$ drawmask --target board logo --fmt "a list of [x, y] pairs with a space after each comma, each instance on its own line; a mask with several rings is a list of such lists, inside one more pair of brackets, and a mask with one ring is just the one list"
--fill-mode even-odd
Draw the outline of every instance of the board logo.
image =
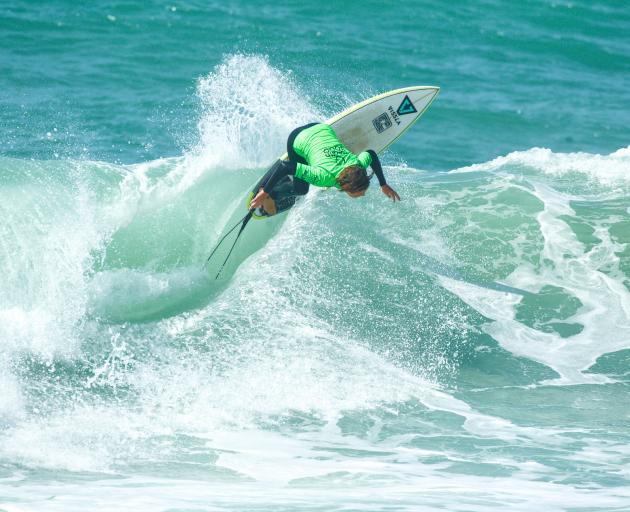
[[378, 133], [382, 133], [386, 130], [392, 126], [392, 122], [386, 112], [384, 112], [374, 119], [373, 118], [372, 122], [377, 132]]
[[417, 113], [417, 111], [413, 104], [407, 95], [406, 95], [397, 110], [398, 115], [404, 115], [408, 114]]

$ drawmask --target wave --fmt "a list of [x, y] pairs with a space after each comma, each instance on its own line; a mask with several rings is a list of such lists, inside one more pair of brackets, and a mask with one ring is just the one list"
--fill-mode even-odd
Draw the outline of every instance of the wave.
[[[387, 424], [391, 408], [442, 411], [436, 423], [446, 430], [450, 415], [462, 416], [465, 429], [502, 439], [517, 426], [483, 415], [445, 391], [462, 370], [472, 371], [486, 353], [508, 373], [519, 364], [509, 383], [527, 386], [610, 383], [622, 377], [620, 352], [630, 347], [629, 179], [630, 147], [609, 155], [561, 154], [536, 148], [447, 173], [431, 173], [401, 165], [386, 167], [386, 173], [404, 200], [392, 205], [376, 189], [358, 201], [331, 191], [313, 191], [286, 216], [250, 224], [220, 282], [201, 267], [210, 248], [243, 213], [246, 195], [270, 161], [283, 151], [283, 139], [293, 126], [320, 116], [291, 80], [260, 57], [237, 55], [227, 59], [197, 85], [201, 111], [199, 144], [184, 156], [128, 166], [88, 161], [29, 161], [0, 158], [0, 268], [4, 281], [0, 297], [0, 383], [5, 391], [0, 402], [0, 421], [6, 428], [0, 442], [0, 457], [28, 466], [102, 471], [153, 459], [163, 436], [182, 435], [189, 454], [208, 436], [228, 440], [230, 431], [267, 429], [324, 432], [355, 413]], [[180, 457], [177, 442], [163, 453]], [[597, 365], [607, 353], [614, 360], [603, 368]], [[518, 436], [552, 435], [523, 430]]]

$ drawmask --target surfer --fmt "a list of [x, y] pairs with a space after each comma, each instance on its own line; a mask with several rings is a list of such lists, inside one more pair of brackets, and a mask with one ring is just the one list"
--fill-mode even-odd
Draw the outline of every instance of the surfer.
[[[380, 162], [375, 151], [369, 149], [355, 156], [339, 139], [331, 126], [323, 123], [312, 123], [293, 130], [287, 140], [288, 160], [278, 160], [261, 180], [259, 190], [249, 204], [250, 211], [260, 207], [273, 215], [275, 211], [274, 187], [283, 178], [291, 176], [293, 185], [293, 195], [305, 195], [309, 189], [309, 184], [321, 187], [335, 187], [353, 198], [364, 196], [373, 175], [376, 175], [383, 193], [394, 201], [400, 200], [400, 196], [386, 182]], [[373, 171], [369, 176], [366, 170], [369, 165]]]
[[[206, 260], [206, 266], [225, 239], [238, 229], [233, 243], [216, 275], [218, 279], [241, 235], [252, 218], [263, 219], [288, 210], [293, 207], [298, 197], [306, 194], [311, 184], [320, 187], [334, 187], [353, 198], [364, 196], [373, 175], [377, 176], [382, 193], [394, 201], [400, 201], [400, 196], [386, 182], [376, 150], [368, 149], [356, 155], [341, 142], [331, 125], [369, 105], [374, 105], [367, 113], [368, 117], [356, 117], [356, 129], [361, 129], [359, 125], [376, 112], [385, 104], [398, 101], [404, 95], [397, 109], [390, 104], [386, 111], [370, 121], [376, 132], [365, 133], [367, 140], [365, 146], [376, 144], [379, 149], [388, 146], [413, 124], [437, 95], [439, 88], [430, 86], [419, 86], [392, 91], [365, 101], [339, 114], [328, 123], [314, 123], [297, 128], [290, 133], [287, 142], [287, 159], [277, 160], [251, 191], [248, 198], [247, 212], [219, 241]], [[343, 131], [345, 139], [352, 131], [348, 125], [348, 131]], [[400, 121], [400, 116], [408, 116], [405, 122]], [[395, 127], [381, 137], [383, 131]], [[373, 170], [368, 176], [367, 167]]]

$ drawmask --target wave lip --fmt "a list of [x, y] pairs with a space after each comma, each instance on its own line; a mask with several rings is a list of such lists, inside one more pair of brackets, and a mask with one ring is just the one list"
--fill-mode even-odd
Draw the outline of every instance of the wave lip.
[[[470, 189], [470, 196], [463, 202], [476, 204], [467, 213], [460, 201], [461, 217], [478, 219], [470, 225], [479, 238], [502, 244], [510, 250], [509, 272], [500, 277], [501, 282], [529, 292], [529, 297], [475, 288], [472, 284], [442, 279], [444, 285], [477, 311], [494, 320], [483, 329], [511, 353], [528, 357], [546, 365], [559, 375], [554, 384], [604, 383], [611, 382], [606, 376], [589, 371], [602, 355], [627, 349], [630, 336], [630, 263], [627, 256], [629, 237], [624, 232], [629, 229], [627, 201], [630, 197], [630, 146], [606, 155], [582, 153], [554, 153], [547, 149], [537, 148], [509, 154], [491, 161], [455, 170], [448, 175], [454, 177], [473, 173], [482, 187]], [[522, 225], [518, 230], [507, 226], [514, 223]], [[460, 232], [455, 235], [464, 239], [468, 234]], [[560, 303], [552, 304], [549, 297], [555, 297]], [[544, 302], [547, 310], [539, 309]]]
[[236, 54], [229, 56], [208, 75], [198, 80], [197, 89], [201, 110], [198, 128], [200, 138], [196, 150], [206, 162], [231, 167], [239, 166], [250, 168], [267, 166], [285, 152], [285, 141], [292, 128], [323, 117], [312, 107], [305, 95], [291, 79], [289, 75], [271, 66], [267, 58], [255, 55]]
[[476, 164], [450, 171], [454, 173], [483, 171], [494, 172], [521, 172], [558, 179], [565, 178], [578, 181], [574, 185], [576, 189], [586, 191], [595, 184], [607, 187], [623, 186], [626, 193], [630, 184], [630, 146], [617, 150], [607, 155], [592, 154], [583, 152], [569, 153], [556, 153], [546, 148], [532, 148], [526, 151], [516, 151], [481, 164]]

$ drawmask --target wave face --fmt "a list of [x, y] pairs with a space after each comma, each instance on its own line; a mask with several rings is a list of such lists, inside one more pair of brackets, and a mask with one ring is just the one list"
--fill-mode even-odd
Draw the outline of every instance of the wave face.
[[331, 191], [313, 191], [286, 216], [249, 225], [220, 281], [213, 280], [216, 268], [201, 269], [210, 248], [243, 214], [246, 194], [283, 147], [283, 138], [296, 125], [323, 117], [288, 77], [257, 56], [232, 55], [198, 83], [200, 143], [185, 155], [130, 166], [83, 160], [27, 160], [0, 158], [0, 389], [0, 497], [6, 510], [83, 510], [85, 501], [103, 500], [115, 509], [279, 510], [419, 509], [480, 510], [489, 508], [523, 510], [622, 509], [630, 500], [627, 415], [630, 342], [630, 146], [609, 154], [559, 153], [537, 147], [443, 174], [398, 165], [386, 166], [386, 173], [404, 201], [393, 205], [374, 189], [357, 201]]

